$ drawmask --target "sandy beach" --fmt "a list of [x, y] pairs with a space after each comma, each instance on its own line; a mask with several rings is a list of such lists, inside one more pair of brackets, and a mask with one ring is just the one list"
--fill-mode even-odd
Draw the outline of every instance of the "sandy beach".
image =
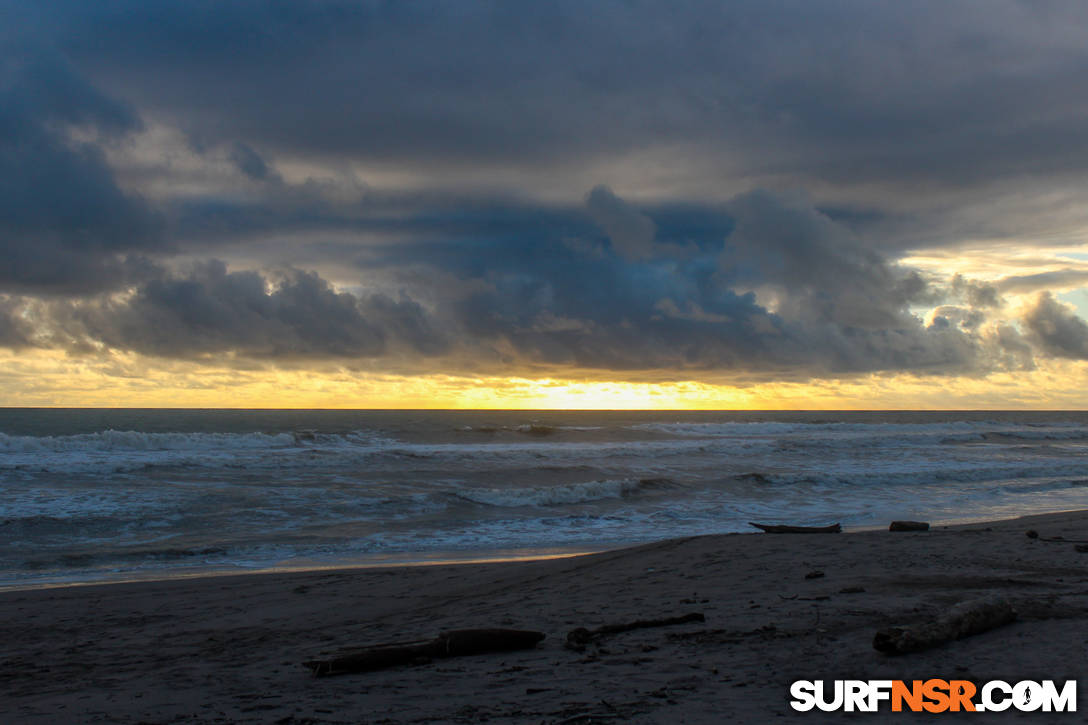
[[[1088, 539], [1088, 511], [902, 533], [867, 531], [828, 535], [740, 534], [681, 539], [580, 557], [544, 561], [268, 574], [16, 591], [0, 593], [0, 721], [7, 723], [119, 723], [598, 722], [821, 722], [851, 715], [793, 712], [788, 687], [796, 679], [857, 679], [1078, 680], [1081, 694], [1088, 679], [1088, 556], [1071, 542], [1044, 538]], [[429, 639], [442, 630], [496, 626], [542, 631], [548, 637], [533, 650], [444, 659], [374, 672], [316, 679], [302, 664], [373, 643]], [[1015, 623], [927, 651], [891, 658], [872, 649], [873, 635], [879, 628], [922, 621], [961, 601], [988, 595], [1006, 596], [1019, 612]], [[579, 652], [563, 647], [568, 630], [702, 612], [706, 621], [613, 634]], [[980, 713], [975, 719], [1085, 722], [1087, 708], [1075, 714]], [[908, 722], [923, 717], [900, 712], [894, 718]]]

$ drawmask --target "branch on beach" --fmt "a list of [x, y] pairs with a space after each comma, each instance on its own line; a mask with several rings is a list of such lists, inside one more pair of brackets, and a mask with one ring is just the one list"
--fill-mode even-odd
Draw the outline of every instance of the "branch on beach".
[[304, 661], [305, 666], [310, 668], [316, 677], [377, 670], [434, 659], [534, 648], [545, 636], [542, 632], [504, 629], [466, 629], [443, 632], [436, 639], [398, 644], [384, 644], [367, 647], [349, 655], [326, 660]]
[[772, 525], [749, 522], [749, 525], [758, 528], [767, 533], [777, 533], [775, 534], [788, 533], [807, 534], [814, 533], [840, 533], [842, 530], [841, 524], [837, 523], [827, 526], [819, 527], [781, 525]]
[[1016, 619], [1017, 612], [1007, 600], [1000, 598], [985, 598], [961, 602], [936, 619], [913, 627], [894, 627], [877, 631], [873, 641], [874, 648], [886, 654], [903, 654], [925, 650], [959, 639], [984, 632], [1009, 623]]
[[1045, 537], [1047, 536], [1040, 536], [1036, 530], [1029, 530], [1025, 533], [1028, 538], [1045, 542], [1065, 543], [1084, 544], [1088, 544], [1088, 540], [1071, 539], [1067, 539], [1061, 536]]
[[579, 628], [568, 632], [566, 646], [571, 649], [582, 650], [586, 644], [597, 640], [604, 636], [638, 629], [673, 625], [694, 622], [705, 622], [705, 615], [701, 613], [690, 613], [685, 615], [660, 619], [640, 620], [628, 623], [605, 625], [591, 630], [584, 628]]

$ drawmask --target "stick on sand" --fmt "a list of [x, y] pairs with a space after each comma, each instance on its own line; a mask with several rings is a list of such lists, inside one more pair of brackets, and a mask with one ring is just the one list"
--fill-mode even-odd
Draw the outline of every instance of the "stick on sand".
[[749, 525], [760, 529], [767, 533], [774, 533], [778, 534], [787, 533], [807, 534], [814, 533], [840, 533], [842, 530], [841, 525], [837, 523], [827, 526], [821, 527], [797, 526], [787, 525], [772, 525], [749, 522]]
[[324, 676], [378, 670], [430, 659], [472, 655], [494, 652], [501, 652], [533, 648], [546, 637], [542, 632], [504, 629], [467, 629], [444, 632], [433, 640], [399, 644], [385, 644], [364, 648], [353, 654], [327, 660], [308, 661], [303, 664], [310, 668], [316, 676]]

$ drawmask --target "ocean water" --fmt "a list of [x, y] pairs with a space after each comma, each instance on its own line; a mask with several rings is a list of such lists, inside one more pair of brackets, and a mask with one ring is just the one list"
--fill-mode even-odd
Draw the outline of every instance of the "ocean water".
[[0, 409], [0, 588], [236, 571], [542, 555], [594, 550], [672, 537], [751, 530], [748, 521], [883, 526], [896, 517], [950, 523], [1088, 507], [1088, 413], [914, 412], [707, 413], [664, 412], [102, 410]]

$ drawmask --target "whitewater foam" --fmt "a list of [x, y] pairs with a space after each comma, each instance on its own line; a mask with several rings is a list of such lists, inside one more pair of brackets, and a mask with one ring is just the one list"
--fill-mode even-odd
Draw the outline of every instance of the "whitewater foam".
[[456, 497], [476, 503], [500, 507], [549, 506], [584, 503], [609, 499], [623, 498], [645, 490], [661, 489], [660, 480], [601, 480], [574, 484], [524, 488], [467, 488], [454, 492]]
[[[722, 414], [285, 411], [26, 411], [0, 412], [0, 581], [94, 576], [89, 571], [215, 567], [268, 567], [286, 559], [350, 563], [351, 557], [567, 546], [596, 548], [676, 536], [747, 530], [748, 520], [871, 525], [894, 518], [950, 520], [1088, 507], [1084, 447], [1088, 440], [1088, 414], [851, 414]], [[49, 562], [29, 569], [19, 562]]]

